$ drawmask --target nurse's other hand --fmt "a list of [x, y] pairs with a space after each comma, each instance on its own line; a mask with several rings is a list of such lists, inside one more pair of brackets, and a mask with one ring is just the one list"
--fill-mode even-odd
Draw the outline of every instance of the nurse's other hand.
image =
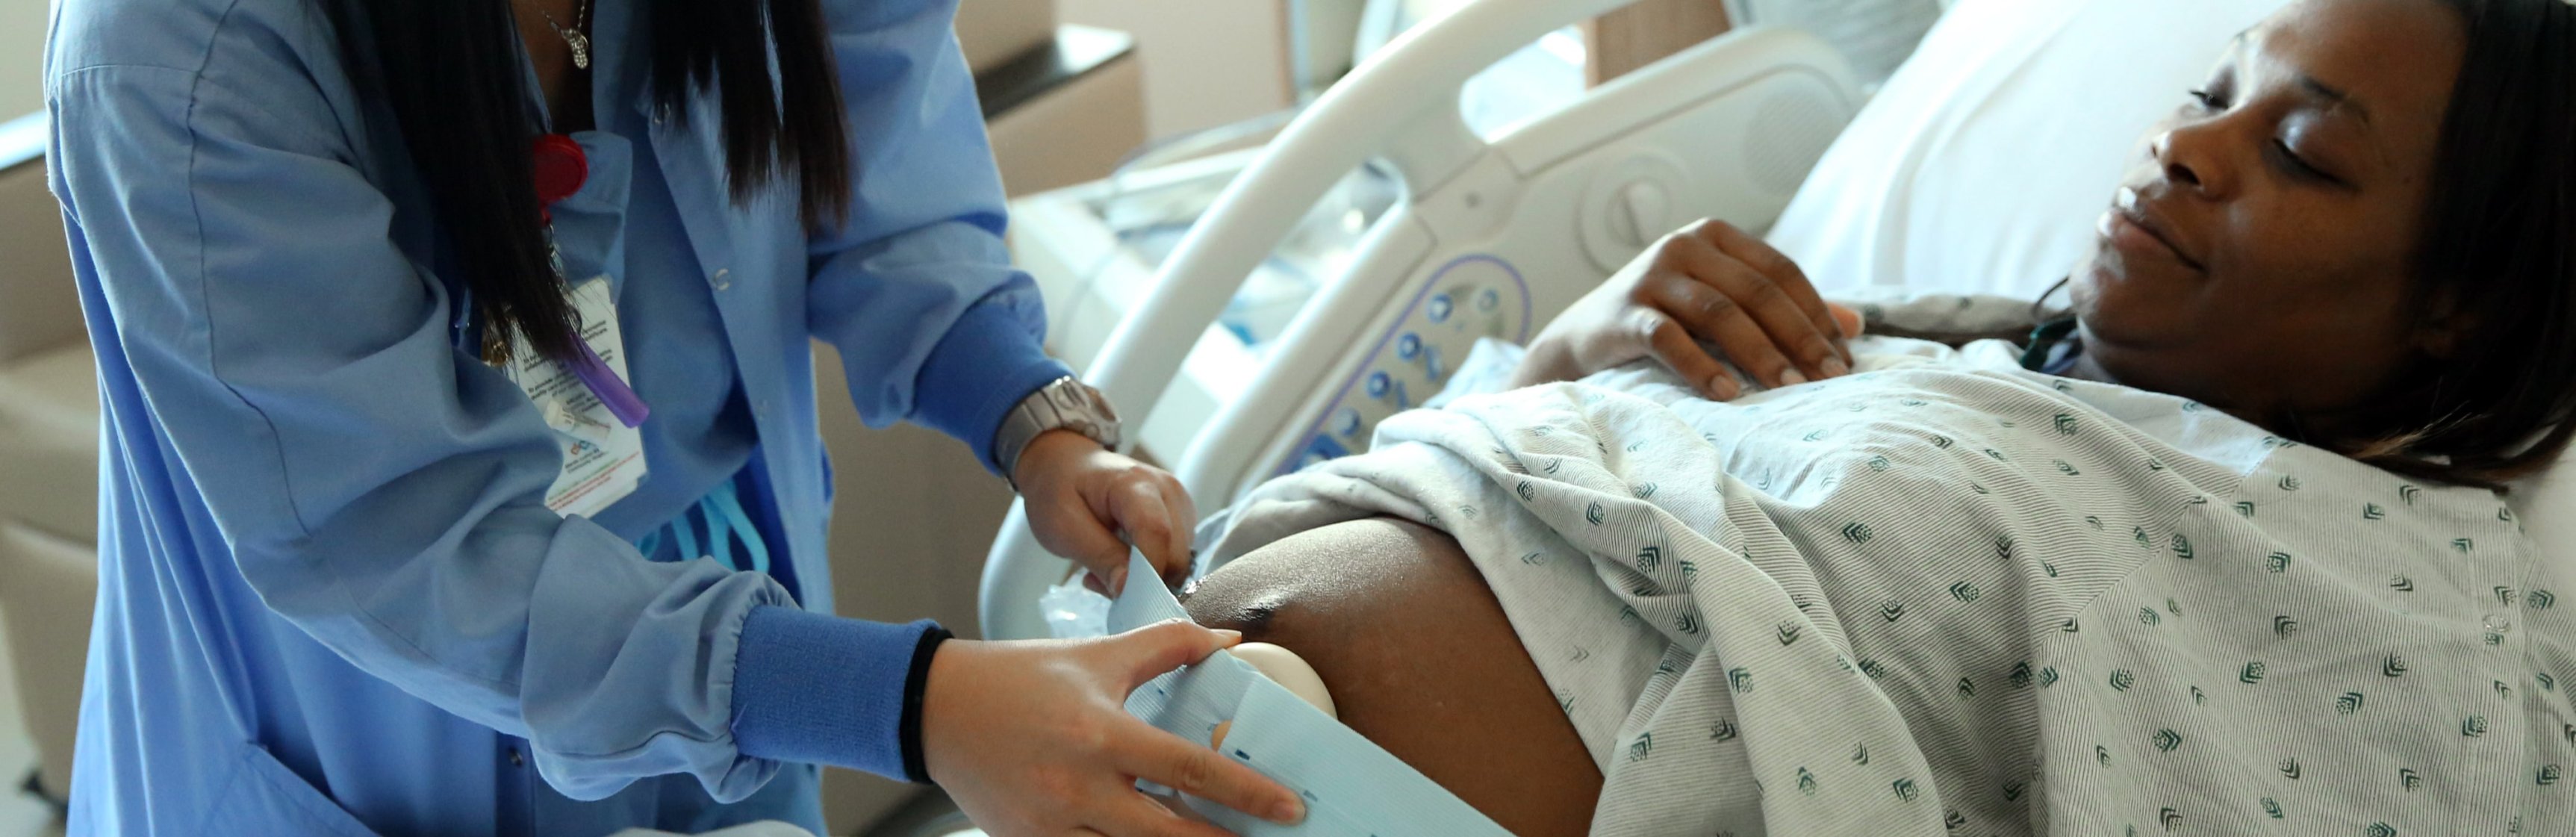
[[1282, 824], [1294, 824], [1304, 813], [1295, 794], [1212, 749], [1151, 726], [1125, 712], [1123, 703], [1131, 691], [1154, 677], [1240, 642], [1242, 635], [1172, 620], [1111, 637], [1076, 641], [983, 642], [951, 640], [938, 647], [925, 685], [921, 732], [926, 771], [980, 828], [999, 836], [1082, 834], [1112, 837], [1222, 837], [1227, 831], [1184, 817], [1134, 787], [1140, 778]]
[[[1863, 324], [1858, 312], [1824, 302], [1795, 263], [1765, 243], [1721, 221], [1705, 220], [1665, 237], [1557, 317], [1533, 340], [1514, 378], [1515, 387], [1573, 379], [1652, 356], [1710, 398], [1727, 401], [1741, 394], [1741, 385], [1720, 361], [1729, 361], [1767, 388], [1848, 375], [1852, 358], [1845, 343]], [[1718, 348], [1715, 355], [1702, 347], [1703, 341]]]
[[1023, 452], [1015, 465], [1014, 481], [1026, 499], [1026, 514], [1039, 543], [1053, 554], [1069, 557], [1091, 572], [1091, 585], [1112, 597], [1122, 590], [1128, 565], [1130, 545], [1142, 551], [1167, 584], [1185, 581], [1191, 565], [1191, 531], [1197, 520], [1194, 504], [1172, 474], [1109, 450], [1081, 434], [1058, 429], [1039, 435]]

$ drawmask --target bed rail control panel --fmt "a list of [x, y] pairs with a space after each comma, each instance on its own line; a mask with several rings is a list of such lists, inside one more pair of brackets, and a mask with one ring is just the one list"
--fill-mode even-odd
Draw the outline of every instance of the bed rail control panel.
[[[1717, 218], [1757, 232], [1769, 226], [1859, 101], [1829, 50], [1799, 33], [1747, 30], [1684, 52], [1658, 72], [1626, 76], [1582, 101], [1459, 154], [1425, 153], [1431, 142], [1404, 143], [1411, 155], [1391, 158], [1412, 197], [1379, 220], [1343, 280], [1327, 286], [1300, 312], [1242, 398], [1224, 407], [1202, 428], [1175, 470], [1194, 497], [1211, 506], [1230, 503], [1265, 480], [1366, 449], [1379, 421], [1427, 401], [1446, 386], [1478, 338], [1488, 336], [1524, 343], [1541, 325], [1664, 235], [1700, 218]], [[1422, 175], [1403, 161], [1461, 156], [1474, 159]]]
[[1210, 506], [1232, 501], [1262, 481], [1367, 449], [1378, 421], [1423, 404], [1444, 388], [1479, 337], [1525, 342], [1544, 323], [1666, 234], [1700, 218], [1717, 218], [1759, 233], [1776, 216], [1859, 102], [1816, 43], [1780, 33], [1740, 33], [1736, 42], [1705, 45], [1667, 72], [1630, 80], [1495, 140], [1482, 158], [1380, 219], [1384, 234], [1355, 262], [1347, 278], [1311, 302], [1243, 402], [1223, 410], [1183, 460], [1183, 483]]
[[1273, 471], [1282, 474], [1365, 449], [1377, 423], [1390, 415], [1417, 407], [1444, 388], [1457, 365], [1482, 337], [1527, 342], [1533, 330], [1533, 305], [1528, 283], [1512, 264], [1492, 255], [1477, 254], [1459, 257], [1435, 270], [1416, 290], [1392, 326], [1380, 332], [1361, 365], [1342, 381], [1331, 403], [1308, 428], [1303, 448]]

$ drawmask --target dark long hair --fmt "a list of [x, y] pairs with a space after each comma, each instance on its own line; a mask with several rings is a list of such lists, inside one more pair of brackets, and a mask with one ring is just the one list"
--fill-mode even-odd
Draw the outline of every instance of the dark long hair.
[[2576, 256], [2576, 7], [2563, 0], [2440, 0], [2461, 14], [2468, 35], [2466, 56], [2445, 117], [2428, 211], [2414, 270], [2424, 311], [2454, 311], [2464, 326], [2452, 357], [2421, 362], [2385, 399], [2392, 409], [2374, 437], [2338, 441], [2337, 447], [2382, 468], [2445, 482], [2493, 487], [2546, 468], [2559, 458], [2576, 429]]
[[[577, 325], [543, 236], [528, 147], [538, 130], [529, 114], [530, 96], [518, 58], [520, 37], [509, 0], [318, 0], [339, 35], [344, 62], [362, 95], [381, 100], [395, 116], [412, 164], [429, 191], [441, 239], [489, 337], [520, 335], [540, 354], [559, 360], [577, 355]], [[851, 201], [851, 153], [826, 26], [816, 0], [645, 0], [653, 97], [678, 119], [688, 118], [687, 98], [711, 90], [719, 111], [730, 194], [739, 205], [791, 171], [800, 193], [802, 219], [810, 228], [845, 218]]]

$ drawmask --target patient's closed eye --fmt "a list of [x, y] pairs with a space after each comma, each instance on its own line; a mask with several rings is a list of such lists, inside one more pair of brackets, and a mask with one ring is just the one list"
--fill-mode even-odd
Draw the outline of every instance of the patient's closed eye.
[[2188, 95], [2199, 112], [2209, 114], [2224, 112], [2234, 105], [2235, 69], [2232, 65], [2223, 67], [2202, 86], [2188, 91]]
[[[2306, 156], [2299, 153], [2287, 139], [2275, 138], [2265, 150], [2265, 156], [2288, 176], [2304, 181], [2340, 186], [2349, 185], [2347, 181], [2323, 169]], [[2232, 107], [2231, 93], [2228, 88], [2231, 78], [2222, 77], [2205, 87], [2189, 90], [2187, 94], [2198, 113], [2214, 115], [2225, 111]]]
[[2332, 184], [2340, 184], [2345, 183], [2341, 179], [2321, 169], [2297, 153], [2286, 140], [2274, 140], [2273, 146], [2280, 164], [2292, 175], [2299, 178]]

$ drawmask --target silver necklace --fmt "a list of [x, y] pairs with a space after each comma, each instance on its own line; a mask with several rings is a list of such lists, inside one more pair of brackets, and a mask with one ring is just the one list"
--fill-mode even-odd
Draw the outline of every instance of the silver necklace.
[[565, 41], [570, 51], [572, 60], [577, 69], [587, 71], [590, 66], [590, 38], [584, 31], [587, 26], [591, 0], [582, 0], [577, 7], [575, 26], [569, 28], [563, 25], [541, 6], [536, 9], [556, 34]]

